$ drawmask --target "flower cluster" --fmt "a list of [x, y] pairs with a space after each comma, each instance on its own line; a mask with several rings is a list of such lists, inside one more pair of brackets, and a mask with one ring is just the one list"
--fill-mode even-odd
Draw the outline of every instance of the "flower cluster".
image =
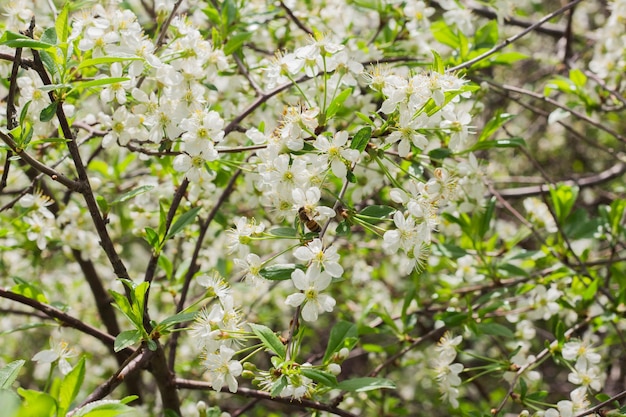
[[436, 374], [436, 379], [443, 399], [448, 401], [453, 407], [458, 408], [459, 406], [458, 398], [460, 394], [459, 388], [462, 382], [459, 374], [463, 371], [464, 367], [462, 363], [454, 363], [457, 353], [457, 346], [463, 341], [461, 336], [452, 337], [450, 333], [446, 332], [439, 342], [435, 350], [436, 356], [433, 360], [432, 368]]

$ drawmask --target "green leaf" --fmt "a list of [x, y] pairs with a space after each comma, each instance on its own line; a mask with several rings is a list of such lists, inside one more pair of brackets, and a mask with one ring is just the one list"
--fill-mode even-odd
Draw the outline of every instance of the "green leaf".
[[53, 101], [40, 112], [40, 114], [39, 118], [41, 122], [47, 122], [51, 120], [55, 115], [57, 110], [58, 105], [58, 101]]
[[365, 216], [374, 219], [387, 219], [390, 215], [396, 211], [396, 209], [392, 207], [384, 205], [371, 205], [366, 207], [358, 213], [361, 216]]
[[164, 240], [167, 240], [171, 238], [181, 231], [185, 227], [194, 221], [202, 207], [196, 207], [178, 217], [176, 221], [172, 226], [166, 236]]
[[479, 237], [484, 238], [486, 234], [490, 229], [492, 219], [494, 214], [496, 203], [496, 198], [494, 195], [489, 201], [485, 210], [480, 219], [479, 232]]
[[127, 61], [142, 60], [138, 57], [126, 57], [104, 56], [96, 58], [91, 58], [83, 60], [80, 63], [76, 68], [78, 70], [89, 67], [98, 65], [115, 63], [116, 62], [123, 62]]
[[140, 341], [142, 337], [141, 333], [137, 330], [128, 330], [122, 332], [117, 335], [114, 344], [114, 351], [118, 352], [128, 347], [136, 344]]
[[361, 377], [363, 378], [358, 378], [346, 380], [343, 381], [338, 384], [338, 388], [345, 391], [354, 392], [362, 392], [381, 389], [396, 389], [396, 386], [394, 382], [388, 379], [383, 378], [365, 377]]
[[442, 20], [438, 20], [431, 25], [431, 32], [434, 38], [439, 42], [450, 47], [455, 50], [460, 49], [460, 41], [459, 37], [452, 29], [452, 27]]
[[107, 77], [88, 81], [81, 81], [73, 83], [73, 90], [80, 88], [88, 88], [101, 86], [119, 83], [124, 82], [131, 79], [127, 77]]
[[584, 291], [582, 295], [584, 301], [589, 301], [595, 298], [598, 292], [598, 289], [600, 285], [600, 279], [594, 279], [591, 283]]
[[21, 278], [17, 277], [13, 277], [13, 279], [17, 284], [11, 288], [11, 291], [42, 303], [48, 303], [47, 298], [40, 287], [36, 283], [32, 283], [28, 282]]
[[270, 230], [269, 229], [269, 234], [273, 236], [280, 237], [284, 237], [293, 238], [297, 236], [297, 234], [296, 229], [295, 229], [291, 227], [277, 227], [279, 228], [274, 228]]
[[136, 410], [120, 401], [121, 402], [110, 402], [116, 400], [106, 400], [106, 402], [95, 401], [84, 406], [74, 412], [73, 417], [115, 417], [125, 415], [132, 412], [136, 416]]
[[497, 323], [492, 323], [482, 322], [477, 324], [478, 330], [483, 334], [491, 335], [496, 336], [501, 336], [507, 338], [511, 338], [511, 339], [515, 337], [514, 333], [508, 328], [504, 326]]
[[352, 93], [353, 89], [351, 87], [344, 90], [335, 97], [331, 102], [326, 110], [326, 120], [332, 119], [341, 107], [346, 100]]
[[41, 35], [39, 41], [54, 45], [58, 44], [58, 37], [55, 28], [50, 27], [46, 29], [45, 29]]
[[283, 360], [286, 356], [286, 349], [284, 345], [276, 335], [271, 329], [265, 326], [257, 324], [249, 323], [249, 326], [255, 334], [259, 338], [266, 349], [274, 353]]
[[587, 81], [587, 76], [579, 69], [571, 69], [569, 73], [569, 79], [578, 87], [584, 87]]
[[338, 321], [333, 327], [330, 333], [328, 344], [323, 358], [322, 363], [327, 363], [337, 351], [345, 347], [350, 348], [355, 344], [358, 337], [358, 329], [355, 324], [345, 321]]
[[58, 397], [58, 401], [59, 411], [61, 415], [65, 414], [76, 397], [83, 383], [85, 374], [85, 358], [83, 355], [78, 363], [64, 378], [60, 385]]
[[17, 417], [30, 417], [34, 416], [41, 417], [48, 417], [56, 415], [57, 407], [55, 399], [47, 393], [19, 388], [18, 387], [17, 392], [24, 400], [24, 402]]
[[478, 138], [478, 143], [486, 140], [496, 133], [499, 128], [515, 117], [516, 116], [511, 114], [505, 113], [500, 112], [502, 111], [497, 111], [494, 117], [486, 124]]
[[432, 150], [428, 153], [429, 158], [433, 160], [440, 161], [445, 159], [452, 155], [453, 152], [448, 148], [440, 148]]
[[66, 1], [62, 9], [59, 13], [55, 22], [55, 26], [57, 38], [61, 43], [65, 43], [68, 39], [70, 32], [71, 28], [69, 22], [70, 1]]
[[132, 307], [134, 314], [137, 320], [135, 323], [138, 329], [140, 328], [143, 329], [143, 318], [146, 294], [150, 285], [149, 282], [144, 281], [138, 285], [134, 285], [131, 295], [133, 303]]
[[291, 279], [291, 273], [297, 269], [303, 269], [303, 267], [299, 265], [293, 264], [276, 264], [260, 269], [259, 273], [262, 277], [268, 280], [275, 281], [282, 281]]
[[146, 233], [146, 240], [151, 247], [155, 249], [158, 249], [160, 245], [160, 238], [156, 231], [149, 227], [147, 227], [144, 229]]
[[197, 313], [193, 312], [183, 312], [176, 314], [165, 319], [159, 323], [159, 327], [167, 328], [173, 325], [186, 322], [193, 321], [195, 318]]
[[431, 68], [433, 72], [436, 72], [440, 74], [444, 74], [445, 73], [445, 69], [443, 61], [440, 56], [435, 50], [431, 50], [431, 52], [433, 56], [433, 62]]
[[522, 53], [513, 51], [511, 52], [507, 52], [495, 54], [489, 61], [494, 64], [510, 65], [521, 60], [529, 58], [529, 55]]
[[0, 39], [0, 45], [4, 45], [13, 48], [28, 48], [45, 50], [50, 49], [55, 47], [55, 45], [48, 43], [34, 40], [26, 36], [9, 31], [5, 31]]
[[372, 128], [368, 126], [360, 129], [354, 136], [351, 142], [350, 148], [355, 149], [361, 152], [363, 152], [366, 148], [371, 139]]
[[25, 362], [24, 360], [16, 360], [6, 365], [0, 369], [0, 389], [10, 389], [13, 383], [16, 379], [21, 369]]
[[270, 397], [275, 397], [279, 396], [282, 391], [287, 387], [288, 383], [288, 381], [285, 375], [283, 375], [276, 381], [275, 381], [270, 392]]
[[336, 388], [338, 384], [335, 376], [329, 373], [319, 370], [305, 367], [301, 367], [300, 370], [303, 375], [320, 384], [330, 388]]
[[484, 150], [494, 148], [510, 148], [525, 147], [527, 142], [522, 138], [516, 137], [512, 137], [512, 138], [492, 140], [487, 140], [480, 142], [476, 143], [469, 151]]
[[119, 203], [124, 202], [136, 196], [144, 193], [153, 189], [155, 185], [144, 185], [139, 187], [138, 187], [128, 191], [115, 199], [111, 202], [111, 206], [112, 205]]
[[487, 49], [491, 48], [497, 44], [498, 38], [498, 22], [495, 20], [490, 20], [488, 23], [476, 30], [474, 38], [474, 48], [477, 49], [487, 48]]
[[240, 49], [244, 43], [252, 37], [253, 32], [241, 32], [230, 37], [226, 44], [224, 46], [223, 51], [225, 55], [230, 55]]
[[576, 201], [578, 194], [578, 187], [574, 187], [563, 184], [559, 184], [556, 188], [550, 188], [550, 194], [557, 220], [559, 223], [563, 224], [569, 215]]
[[109, 292], [113, 298], [115, 303], [114, 306], [124, 314], [131, 322], [136, 324], [137, 318], [132, 314], [134, 314], [130, 304], [127, 298], [123, 295], [113, 290], [109, 290]]

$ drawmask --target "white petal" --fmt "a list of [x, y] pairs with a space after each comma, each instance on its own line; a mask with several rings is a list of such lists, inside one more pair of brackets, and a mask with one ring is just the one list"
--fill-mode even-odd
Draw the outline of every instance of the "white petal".
[[286, 304], [292, 307], [297, 307], [301, 305], [304, 301], [306, 296], [302, 293], [295, 293], [288, 296], [285, 301]]

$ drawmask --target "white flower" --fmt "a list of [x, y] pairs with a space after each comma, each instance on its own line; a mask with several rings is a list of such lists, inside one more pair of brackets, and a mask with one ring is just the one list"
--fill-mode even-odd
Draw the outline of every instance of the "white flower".
[[394, 143], [399, 141], [398, 148], [398, 153], [400, 157], [407, 157], [411, 149], [411, 144], [423, 151], [428, 145], [428, 141], [424, 135], [416, 130], [424, 126], [427, 117], [426, 113], [422, 113], [417, 117], [413, 117], [413, 114], [404, 106], [400, 108], [400, 113], [397, 129], [390, 134], [386, 139], [386, 143]]
[[602, 382], [600, 373], [597, 367], [593, 366], [587, 368], [586, 364], [578, 363], [574, 366], [574, 371], [568, 375], [568, 381], [574, 384], [583, 386], [584, 387], [588, 387], [596, 391], [600, 391], [602, 387]]
[[345, 148], [349, 136], [347, 131], [339, 131], [333, 136], [333, 140], [331, 142], [325, 135], [319, 135], [313, 145], [315, 148], [322, 152], [323, 160], [325, 162], [330, 163], [332, 172], [339, 178], [345, 178], [347, 174], [346, 162], [347, 163], [355, 162], [359, 156], [359, 151], [355, 149], [349, 149]]
[[244, 278], [248, 283], [253, 284], [257, 279], [262, 278], [260, 274], [261, 269], [263, 264], [260, 257], [255, 254], [251, 253], [246, 255], [245, 259], [234, 259], [234, 262], [236, 265], [244, 270]]
[[329, 247], [324, 250], [323, 245], [320, 239], [316, 238], [310, 242], [305, 246], [301, 246], [294, 251], [294, 256], [299, 260], [306, 262], [311, 262], [311, 266], [309, 269], [313, 268], [319, 271], [323, 270], [332, 277], [340, 277], [343, 273], [343, 267], [338, 263], [339, 257], [337, 250], [334, 246]]
[[309, 268], [305, 274], [302, 270], [298, 269], [292, 272], [291, 277], [295, 287], [302, 291], [288, 296], [285, 303], [293, 307], [297, 307], [304, 304], [302, 311], [302, 316], [305, 321], [315, 321], [320, 313], [333, 311], [336, 301], [331, 296], [319, 293], [327, 288], [333, 278], [327, 272], [320, 272], [315, 268]]
[[562, 350], [562, 355], [565, 360], [577, 360], [581, 367], [586, 367], [592, 364], [598, 364], [601, 359], [600, 355], [592, 350], [588, 340], [576, 340], [565, 343]]
[[44, 350], [37, 353], [31, 360], [41, 363], [52, 363], [58, 360], [58, 365], [59, 369], [63, 375], [67, 375], [72, 370], [72, 366], [67, 359], [76, 356], [76, 354], [72, 349], [68, 348], [67, 342], [63, 341], [57, 341], [51, 340], [50, 344], [51, 349]]
[[215, 273], [210, 276], [205, 274], [196, 277], [196, 282], [203, 287], [207, 289], [207, 297], [214, 297], [223, 298], [231, 294], [231, 289], [226, 281], [219, 275], [220, 274]]
[[218, 353], [207, 354], [204, 363], [209, 373], [208, 378], [211, 385], [216, 391], [220, 391], [226, 383], [230, 392], [235, 393], [238, 387], [237, 376], [242, 375], [243, 367], [239, 361], [231, 359], [235, 353], [235, 351], [225, 346], [221, 346]]
[[56, 229], [53, 219], [45, 218], [39, 215], [37, 211], [28, 216], [24, 217], [24, 221], [30, 226], [26, 236], [29, 241], [35, 241], [39, 250], [44, 250], [47, 246], [47, 239], [53, 238], [53, 233]]

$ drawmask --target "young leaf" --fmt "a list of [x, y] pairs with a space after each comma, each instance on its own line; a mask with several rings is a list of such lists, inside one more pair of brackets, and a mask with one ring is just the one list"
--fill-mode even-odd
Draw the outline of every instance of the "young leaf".
[[276, 264], [260, 269], [259, 273], [262, 277], [268, 280], [275, 281], [282, 281], [291, 279], [291, 273], [300, 266], [299, 265], [293, 264]]
[[335, 376], [329, 373], [319, 370], [310, 368], [302, 367], [301, 370], [301, 374], [320, 384], [330, 388], [336, 388], [338, 384]]
[[70, 1], [66, 1], [62, 9], [59, 13], [55, 22], [55, 26], [56, 34], [57, 38], [60, 43], [65, 43], [69, 36], [71, 29], [69, 22]]
[[139, 187], [138, 187], [131, 190], [123, 194], [112, 201], [111, 204], [112, 205], [119, 203], [124, 202], [136, 196], [144, 193], [153, 189], [155, 185], [144, 185]]
[[384, 205], [371, 205], [366, 207], [358, 213], [361, 216], [365, 216], [374, 219], [385, 219], [389, 217], [393, 213], [397, 210], [392, 207]]
[[494, 148], [510, 148], [525, 147], [526, 143], [524, 139], [517, 137], [512, 138], [492, 140], [485, 140], [481, 142], [476, 143], [469, 151], [484, 150]]
[[273, 331], [269, 328], [263, 325], [255, 324], [250, 323], [249, 325], [252, 330], [266, 348], [268, 350], [274, 353], [283, 360], [286, 356], [286, 348], [280, 340]]
[[42, 110], [41, 110], [39, 118], [41, 122], [47, 122], [51, 120], [55, 115], [57, 110], [58, 105], [58, 101], [54, 101], [51, 103]]
[[326, 120], [333, 118], [347, 98], [352, 94], [352, 88], [347, 88], [337, 95], [332, 101], [326, 110]]
[[339, 321], [332, 328], [326, 350], [323, 358], [322, 363], [326, 363], [331, 359], [332, 355], [344, 347], [353, 347], [358, 337], [358, 332], [357, 327], [355, 324], [345, 321]]
[[364, 127], [359, 130], [354, 136], [351, 143], [350, 148], [355, 149], [362, 152], [366, 149], [368, 144], [371, 139], [371, 135], [372, 131], [371, 127], [367, 126], [369, 127]]
[[440, 56], [435, 50], [431, 50], [431, 52], [433, 56], [432, 71], [440, 74], [444, 74], [445, 70], [443, 61]]
[[16, 379], [21, 369], [25, 362], [24, 360], [17, 360], [8, 364], [0, 369], [0, 390], [5, 389], [10, 389], [13, 383]]
[[159, 323], [158, 328], [166, 328], [170, 327], [175, 324], [193, 321], [196, 316], [196, 312], [183, 312], [176, 314], [165, 319]]
[[85, 374], [85, 358], [83, 355], [78, 363], [64, 378], [60, 385], [58, 397], [58, 403], [60, 414], [63, 415], [67, 412], [72, 402], [76, 397], [82, 385]]
[[342, 390], [352, 392], [362, 392], [381, 389], [396, 389], [396, 385], [393, 381], [383, 378], [365, 377], [346, 380], [339, 383], [337, 387]]
[[124, 349], [137, 343], [141, 340], [141, 333], [137, 330], [129, 330], [121, 332], [117, 335], [114, 344], [114, 351], [118, 352]]
[[149, 227], [147, 227], [144, 229], [146, 233], [146, 240], [151, 247], [157, 250], [160, 244], [160, 238], [156, 231]]
[[269, 229], [269, 234], [273, 236], [280, 237], [288, 237], [292, 238], [297, 236], [296, 229], [295, 229], [291, 227], [277, 227], [279, 228], [274, 228], [270, 230]]
[[43, 50], [50, 49], [55, 47], [55, 45], [48, 43], [34, 40], [26, 36], [9, 31], [5, 31], [0, 39], [0, 45], [4, 45], [13, 48], [24, 48], [39, 49]]
[[201, 207], [196, 207], [181, 215], [177, 220], [172, 226], [166, 236], [164, 240], [167, 240], [171, 238], [181, 231], [183, 228], [194, 221], [198, 213], [201, 209]]
[[478, 137], [478, 143], [484, 141], [490, 138], [501, 127], [506, 123], [515, 117], [515, 115], [506, 113], [502, 113], [501, 111], [498, 111], [495, 116], [488, 121]]
[[225, 55], [230, 55], [239, 50], [244, 43], [252, 37], [253, 32], [242, 32], [231, 36], [230, 36], [227, 42], [224, 46], [223, 51]]
[[24, 403], [22, 407], [23, 412], [19, 414], [19, 417], [34, 416], [40, 416], [44, 417], [56, 415], [57, 405], [56, 401], [53, 397], [46, 393], [38, 391], [20, 388], [17, 389], [18, 394], [24, 399]]
[[560, 184], [555, 188], [550, 188], [550, 194], [557, 219], [561, 224], [565, 222], [571, 211], [578, 195], [578, 187], [566, 186], [568, 185]]

